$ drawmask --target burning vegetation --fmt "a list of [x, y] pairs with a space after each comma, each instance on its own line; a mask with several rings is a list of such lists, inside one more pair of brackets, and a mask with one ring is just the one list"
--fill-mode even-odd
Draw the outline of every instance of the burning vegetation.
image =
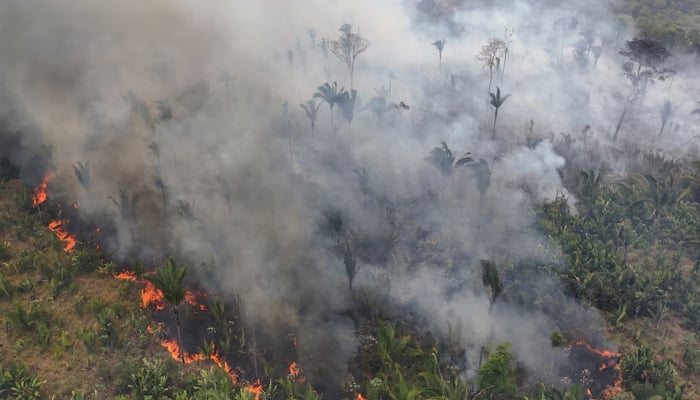
[[[160, 0], [145, 5], [77, 0], [68, 6], [10, 0], [0, 11], [0, 81], [0, 304], [6, 335], [0, 338], [0, 398], [79, 398], [303, 400], [564, 400], [680, 399], [697, 397], [700, 336], [700, 184], [696, 63], [691, 32], [674, 30], [674, 40], [635, 35], [616, 13], [645, 14], [625, 0], [623, 11], [579, 1], [564, 6], [548, 1], [483, 2], [433, 1], [375, 3], [280, 2], [274, 12], [287, 18], [281, 27], [258, 23], [261, 17], [242, 0], [198, 5]], [[69, 369], [77, 378], [54, 394], [56, 369]], [[30, 189], [5, 195], [2, 186], [21, 177]], [[27, 355], [52, 353], [54, 360], [31, 360]]]

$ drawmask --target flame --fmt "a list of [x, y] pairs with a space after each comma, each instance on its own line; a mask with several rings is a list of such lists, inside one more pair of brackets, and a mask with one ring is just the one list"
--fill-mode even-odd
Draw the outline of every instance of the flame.
[[262, 392], [262, 385], [259, 379], [247, 386], [243, 388], [251, 393], [255, 394], [255, 400], [259, 400], [260, 396]]
[[118, 279], [124, 280], [128, 280], [134, 282], [138, 281], [137, 280], [137, 279], [134, 272], [128, 271], [123, 271], [118, 274], [115, 274], [114, 277]]
[[289, 371], [290, 375], [294, 377], [298, 377], [300, 372], [299, 368], [296, 362], [292, 362], [289, 366]]
[[43, 203], [47, 200], [47, 184], [50, 178], [47, 174], [43, 179], [42, 183], [34, 189], [34, 193], [32, 196], [33, 204], [34, 208]]
[[62, 226], [63, 222], [59, 220], [51, 221], [48, 226], [49, 229], [56, 234], [60, 241], [65, 242], [64, 249], [65, 252], [69, 252], [73, 250], [76, 244], [76, 238], [68, 233]]
[[162, 340], [161, 345], [166, 348], [173, 358], [174, 359], [180, 361], [183, 359], [186, 364], [193, 363], [191, 362], [205, 360], [204, 356], [200, 354], [191, 354], [183, 351], [181, 360], [180, 354], [180, 350], [181, 351], [176, 339], [172, 338], [174, 339], [168, 340]]
[[[617, 375], [612, 384], [604, 389], [601, 394], [603, 400], [610, 400], [622, 392], [622, 385], [623, 381], [621, 368], [619, 362], [622, 356], [622, 353], [617, 353], [607, 350], [601, 350], [593, 347], [584, 341], [580, 340], [571, 343], [568, 347], [569, 351], [574, 346], [581, 346], [586, 348], [586, 350], [601, 357], [603, 359], [603, 363], [599, 366], [598, 370], [602, 372], [610, 368], [613, 368]], [[592, 400], [593, 400], [590, 388], [588, 388], [587, 393]]]
[[235, 386], [238, 380], [237, 376], [233, 370], [227, 362], [223, 360], [217, 350], [215, 349], [212, 343], [212, 348], [211, 357], [212, 361], [216, 364], [222, 369], [230, 376], [232, 381]]
[[366, 399], [361, 393], [357, 393], [356, 395], [356, 399], [354, 400], [366, 400]]
[[164, 294], [158, 289], [149, 281], [143, 280], [145, 283], [145, 285], [141, 292], [142, 307], [147, 309], [149, 305], [153, 304], [157, 311], [161, 311], [165, 309], [165, 305]]

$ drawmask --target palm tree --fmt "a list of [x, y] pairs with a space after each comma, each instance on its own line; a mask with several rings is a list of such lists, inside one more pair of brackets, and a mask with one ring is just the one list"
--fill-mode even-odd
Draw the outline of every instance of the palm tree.
[[322, 103], [318, 103], [313, 98], [299, 105], [304, 109], [306, 116], [310, 121], [311, 125], [311, 133], [313, 138], [315, 130], [315, 125], [317, 118], [318, 111]]
[[331, 85], [327, 82], [322, 85], [318, 87], [318, 91], [313, 95], [313, 98], [319, 98], [326, 102], [329, 106], [330, 111], [330, 115], [331, 133], [334, 133], [334, 128], [333, 111], [334, 107], [339, 101], [345, 92], [344, 88], [338, 89], [337, 82], [333, 82], [333, 85]]
[[431, 44], [436, 47], [438, 51], [439, 55], [439, 74], [441, 78], [441, 64], [442, 54], [445, 44], [446, 44], [446, 40], [442, 39], [436, 41]]
[[503, 285], [500, 279], [498, 271], [496, 265], [493, 261], [489, 260], [480, 260], [482, 268], [482, 282], [486, 288], [490, 289], [490, 310], [492, 309], [493, 305], [503, 290]]
[[181, 344], [179, 305], [184, 301], [186, 291], [183, 283], [186, 273], [186, 268], [182, 267], [176, 266], [172, 257], [169, 257], [164, 267], [158, 267], [156, 273], [152, 275], [145, 275], [143, 278], [153, 284], [155, 288], [161, 291], [166, 302], [171, 305], [176, 322], [178, 345], [180, 349], [180, 357], [183, 363], [185, 362]]
[[73, 166], [75, 174], [78, 180], [85, 189], [86, 189], [89, 193], [92, 185], [92, 182], [89, 165], [87, 161], [83, 163], [79, 160], [76, 165]]
[[113, 196], [108, 196], [108, 199], [112, 201], [112, 202], [118, 210], [121, 217], [129, 224], [132, 241], [135, 241], [134, 229], [136, 221], [136, 212], [135, 214], [136, 205], [140, 197], [138, 193], [131, 198], [126, 190], [127, 189], [120, 189], [119, 200], [116, 200]]
[[672, 105], [670, 101], [668, 100], [667, 99], [664, 103], [660, 113], [661, 113], [662, 124], [659, 133], [659, 137], [661, 136], [667, 123], [672, 115]]
[[484, 196], [486, 193], [490, 185], [491, 175], [491, 171], [486, 160], [480, 159], [478, 162], [470, 164], [469, 166], [474, 172], [476, 176], [477, 183], [477, 187], [479, 191], [480, 195], [480, 199], [479, 204], [481, 208]]
[[509, 94], [501, 96], [500, 88], [497, 86], [496, 94], [490, 93], [491, 98], [490, 103], [495, 109], [494, 118], [492, 140], [495, 139], [496, 131], [496, 124], [498, 112], [499, 109], [507, 99], [511, 95]]
[[347, 128], [348, 138], [350, 138], [350, 130], [352, 121], [354, 114], [354, 110], [357, 98], [357, 92], [355, 89], [351, 89], [350, 92], [343, 92], [340, 97], [338, 102], [340, 109], [341, 113], [348, 123]]
[[460, 159], [456, 160], [455, 154], [443, 140], [442, 147], [437, 147], [432, 150], [426, 160], [427, 161], [435, 166], [444, 176], [449, 177], [455, 168], [465, 166], [474, 161], [469, 152], [465, 153]]
[[359, 268], [356, 257], [353, 253], [349, 241], [346, 240], [344, 248], [344, 262], [346, 273], [348, 277], [348, 286], [350, 294], [353, 295], [353, 283]]

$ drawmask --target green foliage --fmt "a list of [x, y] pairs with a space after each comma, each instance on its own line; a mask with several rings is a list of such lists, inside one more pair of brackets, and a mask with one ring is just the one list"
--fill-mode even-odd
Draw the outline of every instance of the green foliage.
[[170, 305], [179, 305], [184, 299], [186, 290], [183, 283], [186, 273], [186, 269], [183, 267], [177, 267], [172, 257], [169, 257], [164, 267], [159, 267], [154, 275], [145, 275], [142, 277], [152, 283], [155, 287], [163, 292], [164, 298]]
[[7, 277], [3, 272], [0, 272], [0, 298], [11, 298], [14, 291], [14, 289], [11, 283]]
[[134, 372], [130, 374], [130, 382], [128, 386], [131, 390], [131, 394], [138, 400], [153, 400], [168, 399], [167, 395], [170, 391], [168, 384], [168, 376], [163, 366], [162, 361], [158, 359], [151, 361], [144, 358], [140, 367]]
[[10, 259], [12, 255], [11, 252], [11, 243], [8, 241], [2, 241], [4, 242], [0, 242], [0, 261], [6, 261]]
[[488, 396], [504, 394], [515, 394], [517, 390], [516, 386], [512, 382], [513, 369], [509, 343], [498, 344], [495, 351], [491, 352], [487, 359], [479, 369], [476, 380], [476, 383], [480, 390], [487, 394]]
[[41, 398], [40, 389], [44, 382], [34, 375], [30, 373], [27, 367], [22, 363], [15, 363], [10, 368], [5, 370], [0, 367], [0, 398], [11, 400], [37, 400]]
[[674, 369], [669, 361], [658, 361], [650, 348], [645, 346], [640, 346], [624, 353], [620, 364], [625, 387], [638, 398], [647, 398], [657, 394], [664, 394], [674, 389]]

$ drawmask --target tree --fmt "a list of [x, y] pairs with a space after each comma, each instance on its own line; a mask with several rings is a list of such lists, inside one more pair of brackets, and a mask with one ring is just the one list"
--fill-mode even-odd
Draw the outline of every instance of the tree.
[[488, 68], [490, 73], [490, 77], [488, 87], [488, 93], [490, 93], [492, 83], [493, 79], [493, 73], [494, 69], [498, 69], [500, 64], [500, 59], [498, 56], [499, 53], [504, 46], [503, 40], [498, 39], [491, 39], [487, 44], [482, 47], [480, 52], [478, 56], [477, 55], [477, 60], [482, 62], [484, 66]]
[[482, 268], [482, 282], [486, 288], [490, 289], [490, 309], [492, 308], [499, 295], [503, 292], [503, 285], [500, 279], [498, 270], [495, 263], [489, 260], [480, 260]]
[[437, 147], [432, 150], [426, 160], [426, 161], [434, 165], [445, 177], [449, 177], [455, 168], [465, 166], [474, 161], [469, 152], [465, 153], [460, 159], [456, 160], [456, 156], [444, 141], [442, 143], [442, 147]]
[[348, 92], [343, 92], [339, 97], [338, 103], [340, 108], [341, 113], [346, 120], [348, 125], [347, 133], [350, 138], [350, 130], [352, 121], [354, 114], [354, 110], [356, 102], [357, 96], [357, 91], [354, 89], [352, 89]]
[[333, 82], [332, 86], [327, 82], [322, 85], [318, 87], [318, 91], [313, 96], [313, 98], [319, 98], [326, 102], [329, 106], [330, 112], [330, 116], [331, 132], [334, 133], [334, 127], [333, 112], [334, 106], [338, 103], [345, 92], [344, 88], [338, 89], [337, 82]]
[[509, 94], [501, 96], [500, 88], [498, 86], [497, 88], [496, 94], [490, 93], [491, 98], [490, 103], [495, 109], [494, 116], [492, 139], [495, 139], [496, 131], [496, 123], [499, 109], [507, 99], [511, 95]]
[[512, 41], [512, 37], [514, 32], [513, 28], [506, 26], [504, 30], [504, 37], [502, 43], [503, 60], [501, 74], [501, 83], [503, 83], [505, 73], [507, 58]]
[[666, 100], [663, 105], [660, 112], [662, 122], [661, 127], [659, 133], [659, 137], [661, 136], [663, 132], [665, 127], [672, 115], [672, 103], [668, 100]]
[[490, 185], [491, 175], [491, 171], [486, 160], [480, 159], [478, 162], [470, 164], [469, 166], [473, 171], [476, 177], [477, 183], [477, 187], [479, 191], [480, 195], [479, 203], [480, 207], [483, 203], [483, 199]]
[[311, 126], [311, 133], [313, 138], [315, 130], [315, 125], [317, 118], [318, 111], [322, 103], [318, 103], [313, 98], [299, 105], [304, 109], [306, 117], [309, 119]]
[[353, 253], [349, 241], [346, 240], [344, 247], [344, 255], [343, 259], [346, 271], [348, 278], [348, 284], [349, 292], [353, 295], [353, 283], [357, 273], [359, 271], [359, 267], [357, 263], [357, 258]]
[[129, 224], [132, 241], [135, 241], [134, 228], [136, 221], [136, 214], [135, 209], [140, 196], [139, 194], [130, 197], [126, 189], [120, 189], [119, 200], [118, 200], [111, 196], [108, 197], [118, 210], [121, 217]]
[[357, 34], [351, 32], [351, 25], [345, 24], [339, 29], [342, 33], [339, 39], [331, 41], [330, 46], [331, 52], [346, 65], [350, 78], [350, 89], [354, 88], [354, 71], [356, 60], [356, 58], [368, 48], [370, 44], [369, 40]]
[[441, 66], [442, 54], [444, 47], [446, 43], [446, 40], [442, 39], [434, 42], [431, 44], [437, 48], [439, 55], [439, 74], [441, 78], [441, 72]]
[[80, 183], [85, 189], [89, 193], [92, 186], [92, 182], [90, 170], [88, 162], [83, 163], [79, 160], [76, 165], [73, 166], [75, 175]]
[[183, 363], [185, 362], [181, 339], [179, 306], [184, 300], [186, 291], [183, 283], [186, 273], [186, 267], [176, 266], [172, 257], [169, 256], [164, 267], [158, 267], [156, 273], [152, 275], [145, 275], [143, 278], [153, 284], [155, 288], [161, 291], [164, 299], [173, 309], [173, 313], [176, 321], [178, 345], [180, 349], [180, 357]]
[[646, 91], [648, 84], [652, 83], [656, 80], [664, 80], [674, 72], [669, 69], [663, 68], [663, 65], [672, 54], [658, 41], [647, 39], [634, 39], [626, 42], [626, 47], [619, 51], [621, 55], [628, 59], [623, 64], [623, 71], [630, 81], [632, 85], [632, 89], [630, 94], [624, 104], [622, 113], [615, 130], [612, 140], [616, 141], [624, 119], [635, 102], [642, 99]]
[[499, 394], [512, 395], [516, 393], [516, 386], [511, 382], [512, 366], [512, 356], [510, 353], [510, 343], [504, 343], [497, 346], [495, 351], [489, 354], [488, 358], [479, 369], [477, 374], [476, 383], [479, 389], [489, 394]]

